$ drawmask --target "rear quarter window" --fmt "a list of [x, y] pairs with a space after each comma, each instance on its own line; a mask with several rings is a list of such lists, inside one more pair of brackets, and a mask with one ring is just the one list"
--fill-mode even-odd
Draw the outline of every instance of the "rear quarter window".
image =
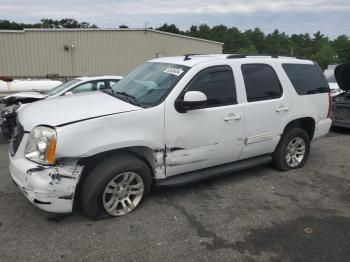
[[330, 92], [330, 88], [326, 79], [318, 65], [312, 64], [282, 64], [282, 66], [287, 75], [294, 87], [296, 91], [299, 95], [307, 95], [321, 93], [325, 93]]

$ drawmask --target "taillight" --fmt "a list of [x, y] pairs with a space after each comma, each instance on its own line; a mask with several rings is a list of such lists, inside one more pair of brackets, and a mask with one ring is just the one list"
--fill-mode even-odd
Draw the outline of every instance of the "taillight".
[[330, 91], [328, 94], [328, 106], [329, 104], [327, 118], [331, 118], [332, 110], [332, 97]]

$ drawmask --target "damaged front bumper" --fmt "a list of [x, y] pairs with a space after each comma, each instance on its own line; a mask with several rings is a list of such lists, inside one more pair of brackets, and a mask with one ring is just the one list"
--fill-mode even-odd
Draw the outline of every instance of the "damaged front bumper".
[[72, 213], [75, 190], [79, 180], [83, 168], [77, 165], [77, 160], [68, 159], [60, 161], [57, 165], [51, 166], [43, 166], [26, 159], [23, 154], [26, 140], [28, 135], [26, 134], [14, 156], [9, 155], [10, 163], [10, 171], [12, 178], [15, 183], [30, 202], [39, 208], [48, 212], [59, 213]]
[[10, 118], [0, 117], [0, 128], [1, 132], [4, 137], [9, 138], [11, 135], [13, 131], [15, 126], [16, 126], [15, 117], [14, 118]]

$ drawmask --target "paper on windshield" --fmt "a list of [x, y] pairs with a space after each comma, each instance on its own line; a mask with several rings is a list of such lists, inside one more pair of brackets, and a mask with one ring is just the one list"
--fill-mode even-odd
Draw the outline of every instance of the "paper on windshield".
[[162, 72], [175, 75], [177, 76], [180, 76], [184, 71], [180, 68], [174, 68], [168, 67], [170, 68], [167, 68]]

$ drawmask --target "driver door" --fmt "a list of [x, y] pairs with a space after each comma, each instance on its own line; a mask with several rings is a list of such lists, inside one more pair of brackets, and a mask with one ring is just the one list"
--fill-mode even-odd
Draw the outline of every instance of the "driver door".
[[203, 106], [189, 110], [185, 113], [180, 113], [173, 104], [168, 103], [166, 106], [165, 117], [165, 142], [167, 154], [166, 155], [166, 175], [170, 176], [209, 167], [220, 165], [238, 160], [243, 146], [244, 124], [243, 106], [237, 103], [237, 99], [235, 82], [232, 69], [229, 65], [211, 67], [200, 71], [189, 83], [178, 99], [182, 99], [185, 91], [200, 91], [207, 96], [207, 104]]

